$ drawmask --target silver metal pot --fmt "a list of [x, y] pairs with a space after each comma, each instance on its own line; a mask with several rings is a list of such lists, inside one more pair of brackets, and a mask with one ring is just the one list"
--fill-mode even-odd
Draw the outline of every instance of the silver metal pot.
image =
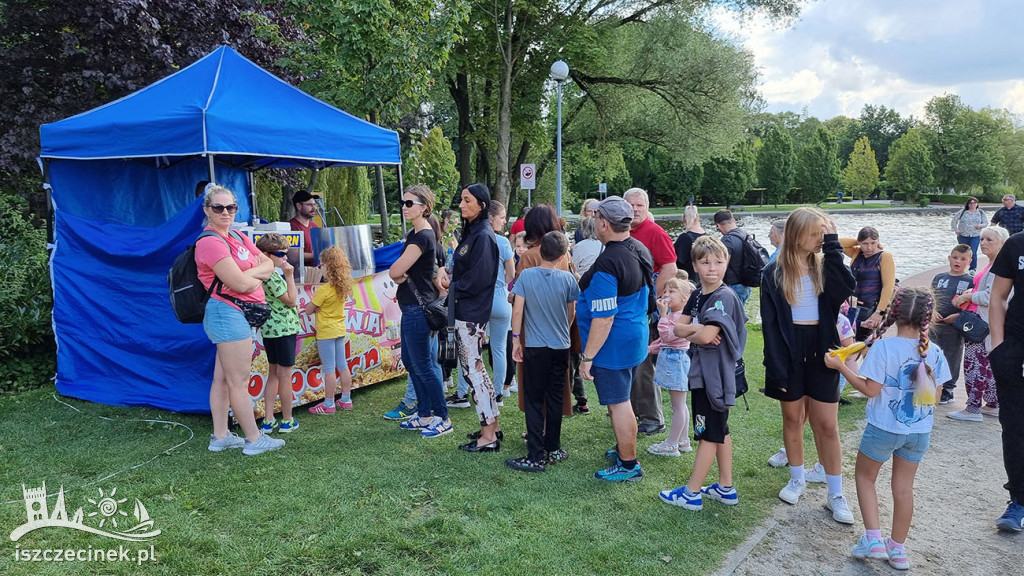
[[375, 262], [373, 254], [373, 243], [371, 226], [367, 224], [359, 225], [328, 228], [315, 228], [311, 230], [311, 235], [313, 252], [317, 265], [320, 261], [319, 255], [322, 250], [330, 246], [338, 246], [344, 251], [352, 266], [352, 274], [354, 278], [371, 275], [375, 272]]

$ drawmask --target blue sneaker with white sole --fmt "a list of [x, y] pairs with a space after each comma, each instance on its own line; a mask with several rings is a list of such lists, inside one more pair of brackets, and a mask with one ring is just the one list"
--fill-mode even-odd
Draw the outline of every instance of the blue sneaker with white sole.
[[717, 483], [701, 488], [700, 494], [723, 504], [734, 506], [738, 504], [738, 494], [734, 487], [724, 488]]
[[281, 420], [279, 427], [279, 432], [284, 433], [289, 433], [298, 429], [300, 425], [294, 417], [289, 420]]
[[665, 503], [676, 506], [695, 511], [700, 511], [703, 507], [703, 503], [701, 494], [694, 494], [684, 485], [672, 490], [659, 491], [659, 498]]
[[1004, 531], [1021, 532], [1024, 528], [1024, 505], [1022, 505], [1015, 500], [1010, 500], [1007, 508], [1003, 515], [996, 521], [996, 525], [999, 530]]

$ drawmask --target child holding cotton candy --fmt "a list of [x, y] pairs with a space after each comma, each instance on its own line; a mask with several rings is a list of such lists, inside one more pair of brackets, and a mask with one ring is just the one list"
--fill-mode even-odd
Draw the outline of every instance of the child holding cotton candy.
[[[853, 557], [888, 559], [890, 566], [903, 570], [910, 568], [904, 545], [913, 514], [913, 483], [919, 463], [928, 447], [936, 404], [942, 383], [950, 378], [950, 368], [940, 348], [929, 341], [928, 330], [934, 306], [932, 291], [927, 288], [902, 288], [893, 296], [884, 323], [876, 329], [871, 339], [873, 343], [857, 373], [843, 362], [838, 350], [825, 356], [825, 365], [841, 372], [854, 387], [869, 398], [866, 408], [867, 424], [860, 444], [855, 471], [858, 499], [866, 531], [852, 551]], [[894, 506], [891, 537], [883, 543], [881, 536], [876, 482], [879, 469], [893, 455], [892, 487]], [[896, 337], [879, 338], [894, 322], [897, 327]]]

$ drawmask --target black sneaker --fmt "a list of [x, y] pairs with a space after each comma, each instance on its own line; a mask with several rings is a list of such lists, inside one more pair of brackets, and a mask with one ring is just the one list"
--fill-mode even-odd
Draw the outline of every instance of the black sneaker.
[[449, 396], [445, 399], [447, 407], [460, 408], [466, 408], [470, 407], [470, 403], [468, 397], [468, 395], [464, 396], [459, 396], [457, 392]]
[[573, 412], [579, 414], [584, 415], [588, 415], [590, 412], [589, 406], [585, 404], [577, 404], [573, 406]]
[[547, 453], [546, 462], [548, 464], [558, 463], [567, 460], [569, 456], [566, 451], [562, 449], [558, 449]]
[[940, 397], [939, 404], [946, 405], [944, 404], [949, 404], [953, 401], [954, 397], [953, 393], [949, 390], [943, 389]]
[[528, 472], [544, 472], [546, 469], [546, 464], [543, 462], [535, 462], [529, 459], [529, 457], [522, 457], [520, 458], [508, 458], [505, 462], [507, 466], [516, 470]]

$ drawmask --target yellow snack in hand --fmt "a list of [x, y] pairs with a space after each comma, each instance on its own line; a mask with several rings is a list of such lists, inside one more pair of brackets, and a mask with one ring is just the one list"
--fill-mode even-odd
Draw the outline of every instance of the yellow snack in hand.
[[829, 354], [834, 357], [838, 357], [840, 361], [845, 363], [849, 357], [853, 356], [856, 360], [860, 356], [867, 347], [864, 342], [856, 342], [850, 345], [836, 349], [830, 350]]

